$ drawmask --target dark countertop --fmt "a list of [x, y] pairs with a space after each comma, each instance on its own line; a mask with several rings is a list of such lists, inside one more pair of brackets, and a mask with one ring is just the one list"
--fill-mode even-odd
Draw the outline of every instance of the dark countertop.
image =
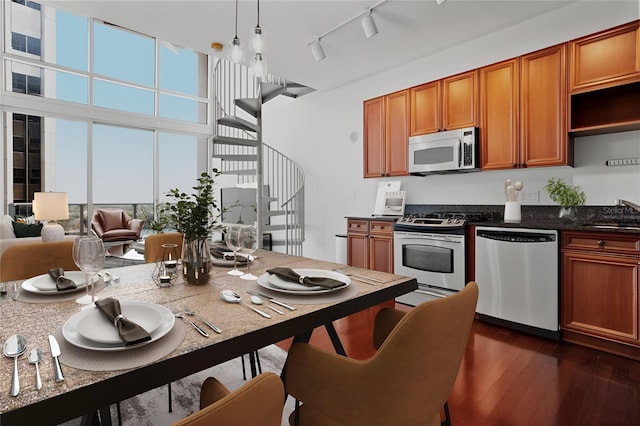
[[[559, 218], [560, 206], [521, 205], [521, 223], [505, 223], [503, 219], [504, 205], [444, 205], [406, 204], [405, 209], [405, 214], [419, 214], [445, 212], [452, 213], [481, 213], [485, 220], [479, 221], [469, 221], [471, 225], [516, 228], [546, 229], [562, 231], [569, 230], [588, 232], [600, 232], [630, 234], [635, 235], [640, 234], [640, 213], [628, 207], [616, 206], [584, 206], [577, 209], [574, 218]], [[346, 216], [347, 219], [395, 221], [400, 217], [394, 216]], [[611, 228], [603, 228], [592, 226], [596, 224], [622, 224], [635, 227], [637, 229]]]

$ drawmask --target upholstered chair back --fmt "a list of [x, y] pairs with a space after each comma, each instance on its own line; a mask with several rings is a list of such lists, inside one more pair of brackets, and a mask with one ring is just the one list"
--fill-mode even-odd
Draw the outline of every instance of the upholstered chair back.
[[36, 242], [28, 244], [15, 245], [10, 247], [5, 250], [0, 261], [0, 281], [18, 280], [25, 279], [48, 273], [49, 269], [62, 267], [65, 271], [74, 270], [79, 270], [73, 260], [73, 240], [64, 240], [66, 241], [46, 242]]

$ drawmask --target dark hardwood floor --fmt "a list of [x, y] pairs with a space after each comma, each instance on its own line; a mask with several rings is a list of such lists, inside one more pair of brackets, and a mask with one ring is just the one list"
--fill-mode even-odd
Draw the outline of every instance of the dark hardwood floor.
[[[454, 389], [448, 401], [453, 426], [508, 425], [557, 426], [577, 426], [640, 425], [640, 362], [564, 342], [557, 342], [488, 324], [476, 320]], [[366, 359], [375, 352], [371, 344], [373, 320], [382, 305], [337, 321], [334, 325], [349, 356], [358, 359]], [[329, 349], [333, 348], [325, 329], [316, 329], [310, 343]], [[291, 339], [278, 344], [287, 350], [291, 343]], [[397, 305], [398, 309], [409, 310], [405, 305]], [[384, 306], [395, 306], [392, 301]]]

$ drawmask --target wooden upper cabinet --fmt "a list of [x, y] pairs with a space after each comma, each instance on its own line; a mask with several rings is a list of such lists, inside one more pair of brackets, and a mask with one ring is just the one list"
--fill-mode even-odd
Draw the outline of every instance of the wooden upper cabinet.
[[385, 123], [384, 96], [364, 101], [364, 177], [379, 177], [384, 175], [385, 169]]
[[485, 170], [513, 168], [518, 163], [519, 143], [519, 95], [519, 71], [517, 58], [484, 67], [479, 70], [480, 86], [480, 154], [481, 168]]
[[411, 114], [410, 121], [410, 135], [413, 136], [437, 132], [442, 127], [441, 112], [441, 86], [440, 81], [434, 81], [410, 89]]
[[478, 86], [478, 70], [475, 70], [449, 77], [442, 80], [443, 130], [451, 130], [469, 127], [474, 127], [478, 125], [478, 99], [479, 95]]
[[399, 176], [408, 174], [408, 148], [409, 126], [409, 90], [404, 90], [386, 96], [386, 130], [385, 134], [386, 138], [386, 176]]
[[575, 40], [570, 42], [571, 69], [570, 76], [570, 89], [572, 93], [596, 89], [633, 82], [640, 81], [640, 20], [620, 26], [598, 33]]
[[408, 160], [409, 112], [409, 90], [405, 90], [365, 101], [364, 102], [364, 177], [402, 176], [408, 174]]
[[520, 88], [520, 167], [565, 165], [573, 163], [573, 157], [568, 136], [567, 87], [567, 44], [563, 43], [521, 57]]

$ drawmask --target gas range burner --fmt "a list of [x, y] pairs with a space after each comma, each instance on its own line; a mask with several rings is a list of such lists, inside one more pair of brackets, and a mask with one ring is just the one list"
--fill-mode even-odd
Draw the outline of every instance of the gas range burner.
[[480, 213], [448, 212], [431, 212], [429, 213], [419, 213], [406, 215], [397, 221], [395, 228], [396, 230], [423, 229], [461, 229], [465, 227], [468, 221], [480, 221], [484, 220], [484, 215]]
[[418, 227], [464, 227], [466, 224], [466, 220], [462, 218], [452, 217], [437, 217], [429, 215], [422, 216], [410, 215], [402, 218], [397, 221], [396, 224], [407, 225]]

